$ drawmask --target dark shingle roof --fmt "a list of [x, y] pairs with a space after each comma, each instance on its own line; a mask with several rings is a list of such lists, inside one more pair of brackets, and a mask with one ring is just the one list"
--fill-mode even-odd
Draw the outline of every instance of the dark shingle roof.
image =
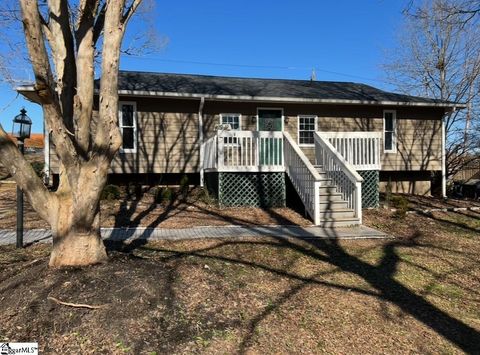
[[349, 82], [315, 81], [248, 78], [180, 74], [156, 73], [129, 71], [120, 71], [119, 78], [119, 90], [134, 91], [144, 91], [164, 93], [175, 93], [183, 95], [205, 95], [210, 97], [219, 95], [270, 98], [332, 100], [359, 101], [372, 103], [379, 102], [416, 103], [430, 105], [440, 104], [453, 105], [453, 103], [432, 99], [405, 95], [388, 92], [364, 84]]

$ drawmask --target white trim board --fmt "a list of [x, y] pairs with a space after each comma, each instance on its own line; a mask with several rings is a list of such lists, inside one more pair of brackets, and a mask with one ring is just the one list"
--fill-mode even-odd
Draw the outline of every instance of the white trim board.
[[[392, 101], [358, 100], [336, 99], [297, 98], [289, 97], [252, 96], [248, 95], [222, 95], [206, 94], [188, 93], [166, 92], [142, 90], [118, 90], [118, 95], [145, 97], [159, 97], [174, 98], [199, 99], [203, 97], [206, 99], [224, 101], [244, 101], [288, 103], [305, 103], [328, 104], [361, 105], [386, 106], [436, 107], [441, 107], [454, 109], [462, 109], [468, 106], [463, 103], [448, 103], [414, 102]], [[32, 93], [36, 92], [33, 85], [15, 87], [15, 90], [21, 93]], [[98, 88], [94, 94], [99, 94]]]

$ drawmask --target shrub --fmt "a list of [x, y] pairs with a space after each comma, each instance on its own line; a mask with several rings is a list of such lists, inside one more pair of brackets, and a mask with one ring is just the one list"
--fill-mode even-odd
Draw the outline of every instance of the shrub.
[[205, 204], [211, 206], [216, 204], [216, 199], [212, 196], [214, 195], [210, 193], [206, 187], [201, 187], [198, 195], [198, 199]]
[[154, 198], [156, 203], [160, 203], [167, 204], [172, 202], [175, 198], [175, 196], [172, 190], [168, 187], [157, 187], [154, 192]]
[[183, 175], [180, 181], [180, 189], [182, 193], [187, 192], [189, 188], [189, 180], [187, 175]]
[[116, 185], [110, 184], [112, 185], [106, 185], [102, 192], [101, 196], [101, 200], [115, 200], [120, 198], [120, 188]]
[[406, 212], [407, 212], [409, 205], [408, 199], [404, 196], [400, 196], [396, 195], [398, 196], [392, 196], [391, 198], [391, 202], [393, 207], [397, 209], [394, 215], [399, 218], [402, 218], [406, 216]]

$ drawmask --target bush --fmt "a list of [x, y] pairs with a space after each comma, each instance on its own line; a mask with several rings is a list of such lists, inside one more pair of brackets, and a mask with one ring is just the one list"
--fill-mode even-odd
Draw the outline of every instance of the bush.
[[189, 186], [189, 180], [187, 175], [183, 175], [180, 181], [180, 189], [182, 193], [187, 192], [188, 192]]
[[103, 190], [101, 196], [101, 200], [116, 200], [120, 198], [120, 188], [116, 185], [107, 185]]
[[214, 195], [210, 193], [206, 187], [201, 187], [198, 195], [198, 199], [205, 204], [210, 206], [215, 205], [217, 201], [216, 200], [213, 196]]
[[409, 202], [405, 196], [392, 196], [391, 198], [391, 202], [393, 207], [396, 208], [395, 216], [399, 218], [401, 218], [405, 217], [409, 206]]
[[172, 190], [168, 187], [157, 187], [154, 192], [154, 198], [156, 203], [168, 204], [174, 201], [175, 197], [175, 196]]

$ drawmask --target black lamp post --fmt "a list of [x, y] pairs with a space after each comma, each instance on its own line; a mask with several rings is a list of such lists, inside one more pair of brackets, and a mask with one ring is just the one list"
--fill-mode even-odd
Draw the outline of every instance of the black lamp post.
[[[14, 117], [13, 122], [12, 135], [17, 139], [20, 152], [24, 155], [24, 140], [30, 137], [32, 121], [26, 114], [26, 110], [22, 108], [19, 115]], [[17, 186], [17, 219], [16, 242], [16, 248], [23, 248], [23, 193], [21, 189]]]

